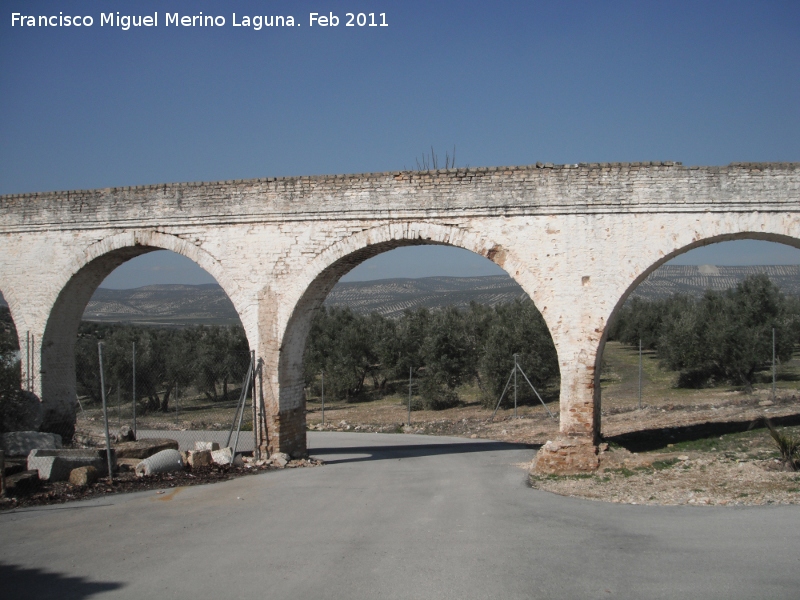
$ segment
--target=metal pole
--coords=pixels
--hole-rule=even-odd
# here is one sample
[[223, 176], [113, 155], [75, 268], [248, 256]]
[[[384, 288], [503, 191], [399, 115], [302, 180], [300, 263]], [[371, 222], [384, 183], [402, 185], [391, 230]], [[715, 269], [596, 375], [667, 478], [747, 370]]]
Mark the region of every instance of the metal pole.
[[490, 416], [490, 421], [494, 421], [493, 420], [498, 410], [508, 388], [515, 371], [511, 371], [513, 372], [510, 374], [506, 384], [491, 417]]
[[121, 386], [119, 383], [117, 386], [117, 396], [118, 418], [118, 430], [121, 426]]
[[412, 392], [412, 367], [409, 367], [409, 384], [408, 391], [409, 389], [408, 398], [407, 424], [410, 427], [411, 410]]
[[514, 418], [517, 419], [517, 363], [517, 359], [518, 355], [514, 353], [514, 413]]
[[242, 419], [239, 418], [240, 412], [243, 414], [246, 398], [247, 388], [250, 382], [250, 379], [253, 375], [253, 366], [251, 362], [249, 366], [243, 382], [239, 400], [238, 401], [231, 428], [225, 445], [227, 448], [230, 444], [237, 421]]
[[30, 332], [27, 330], [26, 335], [26, 390], [30, 392], [31, 386], [31, 353], [30, 336]]
[[555, 418], [554, 416], [545, 403], [534, 386], [533, 385], [521, 367], [518, 368], [520, 372], [536, 395], [540, 402], [544, 407], [551, 418]]
[[137, 427], [136, 404], [136, 358], [135, 341], [132, 344], [132, 415], [134, 439], [137, 439]]
[[322, 415], [322, 425], [324, 428], [325, 422], [325, 415], [324, 392], [324, 370], [321, 374], [321, 393], [322, 411], [321, 409]]
[[257, 458], [267, 458], [266, 454], [268, 451], [268, 430], [266, 417], [264, 393], [263, 392], [263, 371], [264, 363], [261, 357], [258, 362], [259, 399], [259, 445], [257, 449]]
[[35, 368], [35, 361], [34, 357], [35, 353], [35, 337], [32, 333], [31, 338], [31, 373], [30, 392], [35, 394], [35, 376], [34, 372]]
[[642, 367], [643, 369], [642, 361], [642, 342], [640, 337], [639, 342], [639, 360], [638, 383], [638, 407], [641, 411], [642, 407]]
[[[258, 459], [258, 438], [257, 415], [256, 388], [256, 375], [259, 373], [254, 373], [253, 382], [251, 392], [252, 423], [253, 437], [254, 442], [253, 457], [254, 459]], [[255, 355], [255, 351], [251, 351], [251, 361], [256, 369]]]
[[98, 350], [100, 377], [101, 393], [104, 421], [105, 437], [107, 456], [108, 475], [109, 481], [112, 481], [113, 473], [111, 454], [110, 436], [109, 435], [107, 406], [104, 379], [104, 375], [102, 349], [103, 343], [98, 341]]
[[178, 383], [176, 380], [175, 389], [175, 396], [176, 422], [175, 420], [177, 426], [178, 423], [178, 413], [179, 409], [178, 398]]
[[236, 452], [243, 418], [246, 399], [248, 388], [254, 384], [255, 373], [254, 372], [255, 366], [253, 362], [254, 358], [254, 352], [251, 356], [250, 368], [248, 372], [249, 376], [242, 394], [242, 400], [241, 411], [239, 414], [238, 422], [234, 444], [231, 453], [231, 460], [229, 464], [233, 465]]
[[772, 328], [772, 399], [774, 403], [776, 394], [776, 359], [775, 336], [775, 328]]

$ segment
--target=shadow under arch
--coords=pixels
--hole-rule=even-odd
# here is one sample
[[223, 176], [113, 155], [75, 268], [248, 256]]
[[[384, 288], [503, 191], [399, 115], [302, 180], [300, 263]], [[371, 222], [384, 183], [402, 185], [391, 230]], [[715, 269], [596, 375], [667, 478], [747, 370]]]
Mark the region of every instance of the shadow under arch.
[[241, 321], [241, 312], [237, 306], [235, 295], [224, 271], [217, 261], [198, 247], [178, 237], [156, 232], [136, 232], [119, 234], [95, 243], [74, 259], [66, 273], [61, 274], [60, 290], [50, 310], [41, 343], [41, 395], [44, 413], [41, 430], [60, 434], [67, 441], [74, 433], [76, 413], [75, 343], [82, 316], [90, 299], [103, 280], [118, 267], [129, 260], [153, 251], [168, 250], [182, 255], [192, 260], [214, 277], [230, 299]]
[[727, 233], [700, 239], [675, 249], [654, 262], [637, 276], [628, 286], [614, 306], [606, 321], [606, 326], [599, 342], [595, 365], [595, 383], [594, 387], [595, 395], [594, 409], [595, 413], [594, 419], [599, 433], [601, 423], [600, 416], [602, 398], [600, 383], [603, 355], [608, 336], [615, 323], [617, 317], [625, 303], [636, 288], [656, 270], [671, 260], [690, 251], [713, 244], [725, 242], [744, 240], [756, 240], [772, 242], [787, 245], [800, 249], [800, 238], [785, 234], [767, 232], [747, 231], [732, 233]]
[[[421, 222], [377, 227], [347, 236], [319, 253], [306, 270], [304, 278], [299, 286], [303, 291], [294, 305], [282, 334], [282, 342], [278, 357], [278, 397], [269, 432], [270, 446], [292, 454], [304, 454], [306, 450], [305, 429], [305, 402], [303, 368], [303, 355], [313, 316], [339, 279], [361, 263], [379, 254], [401, 247], [428, 245], [443, 245], [461, 248], [481, 255], [499, 266], [519, 284], [535, 304], [533, 284], [537, 279], [511, 251], [472, 232], [453, 226], [444, 226]], [[549, 332], [553, 331], [543, 313]]]

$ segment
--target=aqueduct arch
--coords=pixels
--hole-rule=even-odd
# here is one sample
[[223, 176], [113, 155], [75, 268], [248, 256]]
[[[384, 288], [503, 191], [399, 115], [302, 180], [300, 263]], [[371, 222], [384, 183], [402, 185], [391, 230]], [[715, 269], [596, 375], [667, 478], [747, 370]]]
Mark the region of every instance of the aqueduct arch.
[[778, 231], [750, 231], [728, 232], [725, 225], [719, 227], [723, 232], [708, 232], [708, 237], [697, 238], [696, 234], [692, 234], [692, 240], [683, 246], [674, 247], [686, 240], [677, 239], [661, 248], [652, 248], [641, 257], [644, 264], [647, 260], [655, 260], [651, 264], [642, 270], [621, 294], [617, 302], [606, 320], [607, 325], [604, 331], [597, 351], [595, 373], [595, 412], [596, 426], [599, 432], [601, 427], [600, 414], [602, 403], [600, 385], [600, 376], [603, 353], [609, 332], [618, 313], [635, 289], [656, 270], [669, 261], [683, 254], [701, 247], [717, 243], [748, 239], [774, 242], [800, 248], [800, 221], [790, 220], [781, 222]]
[[[527, 272], [514, 253], [470, 230], [453, 226], [444, 226], [423, 221], [386, 225], [361, 231], [336, 242], [320, 253], [302, 274], [302, 280], [297, 284], [298, 294], [287, 301], [287, 307], [291, 309], [281, 335], [282, 344], [279, 351], [264, 349], [263, 354], [268, 372], [277, 372], [278, 380], [272, 382], [274, 391], [266, 400], [269, 407], [266, 411], [274, 417], [270, 421], [270, 448], [283, 447], [300, 454], [305, 452], [305, 436], [296, 432], [305, 432], [305, 402], [303, 374], [303, 356], [307, 337], [315, 309], [319, 308], [336, 283], [348, 272], [369, 258], [400, 247], [416, 245], [447, 245], [462, 248], [483, 256], [506, 270], [533, 299], [535, 288], [535, 276]], [[297, 440], [296, 445], [287, 446], [280, 443], [282, 436]], [[262, 335], [260, 339], [269, 339], [270, 335]], [[271, 367], [277, 361], [277, 369]]]
[[[0, 278], [8, 298], [15, 298], [14, 320], [41, 340], [49, 323], [78, 312], [56, 302], [63, 290], [91, 287], [92, 277], [80, 268], [96, 259], [106, 268], [139, 246], [169, 249], [189, 257], [218, 279], [237, 309], [251, 345], [265, 362], [266, 401], [275, 408], [267, 416], [272, 441], [262, 431], [262, 445], [287, 450], [304, 447], [305, 431], [292, 430], [292, 377], [281, 380], [281, 363], [290, 367], [302, 332], [302, 313], [315, 304], [331, 279], [347, 270], [347, 256], [357, 261], [394, 243], [446, 243], [477, 251], [505, 268], [529, 293], [546, 320], [558, 352], [561, 377], [561, 435], [538, 454], [544, 469], [590, 470], [597, 460], [596, 365], [609, 319], [631, 289], [649, 270], [690, 245], [742, 234], [797, 240], [800, 236], [800, 163], [737, 163], [722, 167], [685, 167], [677, 162], [499, 167], [169, 184], [92, 190], [0, 196]], [[59, 337], [47, 332], [52, 345], [37, 351], [34, 364], [64, 364], [48, 354], [57, 350]], [[43, 394], [44, 405], [60, 406], [59, 391], [51, 391], [47, 382]], [[37, 383], [57, 376], [57, 368], [34, 372]], [[404, 229], [424, 228], [422, 235], [395, 233]]]
[[[220, 265], [204, 252], [194, 247], [177, 237], [148, 231], [134, 231], [107, 237], [74, 254], [68, 267], [60, 273], [54, 288], [60, 290], [51, 305], [41, 338], [41, 352], [32, 358], [40, 360], [41, 386], [44, 414], [42, 428], [70, 437], [74, 431], [75, 413], [76, 382], [74, 349], [79, 326], [85, 307], [102, 281], [120, 265], [138, 256], [158, 250], [170, 250], [190, 258], [213, 275], [225, 279], [225, 274]], [[220, 283], [229, 296], [228, 290]]]

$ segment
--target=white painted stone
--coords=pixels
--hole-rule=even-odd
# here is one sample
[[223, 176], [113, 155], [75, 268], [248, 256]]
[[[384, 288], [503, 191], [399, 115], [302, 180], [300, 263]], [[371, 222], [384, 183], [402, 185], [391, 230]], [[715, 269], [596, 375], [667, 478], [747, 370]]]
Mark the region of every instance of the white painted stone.
[[401, 245], [448, 244], [477, 252], [504, 268], [528, 293], [542, 313], [554, 340], [561, 372], [560, 425], [562, 436], [596, 439], [600, 430], [599, 363], [609, 321], [636, 285], [658, 266], [684, 251], [715, 241], [754, 238], [800, 245], [800, 164], [735, 164], [723, 167], [687, 167], [672, 163], [621, 163], [613, 164], [480, 168], [425, 172], [403, 172], [161, 185], [0, 197], [0, 284], [20, 336], [30, 333], [34, 341], [32, 391], [43, 399], [45, 429], [74, 421], [75, 378], [72, 357], [79, 317], [95, 288], [119, 264], [144, 252], [164, 248], [191, 258], [217, 279], [239, 312], [249, 343], [264, 362], [265, 423], [260, 417], [254, 426], [265, 452], [284, 451], [298, 456], [306, 452], [302, 355], [312, 313], [341, 276], [366, 258]]

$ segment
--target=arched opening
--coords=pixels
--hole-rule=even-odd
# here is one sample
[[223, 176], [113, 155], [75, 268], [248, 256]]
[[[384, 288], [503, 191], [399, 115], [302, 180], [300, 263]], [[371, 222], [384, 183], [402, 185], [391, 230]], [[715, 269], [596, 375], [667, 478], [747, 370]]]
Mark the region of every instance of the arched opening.
[[[102, 423], [102, 396], [105, 391], [111, 429], [133, 424], [145, 438], [156, 436], [164, 430], [227, 429], [231, 424], [241, 390], [243, 376], [250, 363], [249, 345], [237, 311], [229, 295], [212, 275], [188, 258], [155, 246], [123, 246], [101, 254], [80, 267], [64, 285], [49, 315], [42, 342], [42, 396], [45, 413], [42, 429], [58, 433], [69, 440], [74, 435], [76, 423], [91, 436]], [[103, 367], [100, 371], [99, 342], [103, 345]], [[251, 417], [244, 421], [252, 428]]]
[[631, 451], [665, 456], [669, 461], [685, 463], [687, 470], [694, 460], [700, 463], [718, 465], [733, 459], [743, 462], [782, 460], [762, 418], [769, 417], [779, 430], [786, 425], [790, 434], [800, 433], [800, 405], [796, 402], [800, 392], [800, 239], [783, 235], [746, 232], [701, 240], [673, 252], [646, 269], [619, 299], [603, 336], [597, 360], [596, 411], [602, 396], [602, 437]]
[[[409, 374], [412, 380], [412, 409], [432, 410], [468, 404], [494, 408], [512, 373], [516, 352], [520, 373], [524, 371], [536, 391], [519, 374], [517, 392], [519, 415], [548, 414], [535, 394], [539, 394], [554, 415], [558, 413], [559, 368], [556, 351], [546, 322], [526, 291], [515, 282], [521, 273], [505, 250], [489, 246], [478, 254], [470, 244], [443, 243], [422, 237], [374, 242], [366, 241], [362, 247], [353, 248], [331, 261], [311, 280], [293, 310], [285, 330], [279, 360], [281, 417], [296, 424], [286, 428], [296, 442], [281, 445], [297, 453], [305, 451], [306, 401], [313, 398], [311, 425], [320, 426], [320, 374], [327, 369], [328, 400], [338, 394], [338, 399], [391, 398], [392, 408], [374, 417], [390, 432], [406, 421]], [[410, 283], [414, 273], [431, 276], [430, 261], [422, 256], [423, 268], [411, 271], [391, 267], [392, 263], [414, 261], [413, 251], [433, 252], [451, 248], [493, 267], [482, 274], [501, 274], [505, 284], [518, 290], [502, 299], [487, 293], [483, 295], [484, 304], [479, 304], [481, 294], [464, 290], [460, 301], [454, 293], [449, 301], [432, 300], [427, 308], [401, 291], [419, 285]], [[367, 295], [383, 297], [387, 304], [356, 301], [349, 304], [346, 298], [355, 294], [353, 285], [324, 306], [336, 283], [361, 264], [363, 278], [389, 280], [378, 292], [373, 282]], [[337, 374], [336, 364], [344, 349], [324, 346], [344, 343], [335, 336], [337, 329], [350, 339], [362, 336], [369, 348], [361, 348], [356, 372], [343, 373], [353, 363], [344, 364]], [[512, 412], [513, 394], [509, 387], [500, 411], [501, 418]], [[451, 264], [435, 273], [444, 277], [467, 273], [454, 273]], [[556, 421], [549, 419], [548, 428], [557, 429]], [[312, 325], [316, 328], [313, 340], [308, 340]], [[463, 284], [475, 286], [477, 277]], [[470, 293], [479, 301], [470, 304]]]
[[0, 433], [11, 431], [38, 429], [41, 419], [41, 413], [38, 400], [23, 392], [30, 391], [30, 382], [25, 371], [25, 380], [22, 369], [19, 336], [7, 301], [0, 291]]

